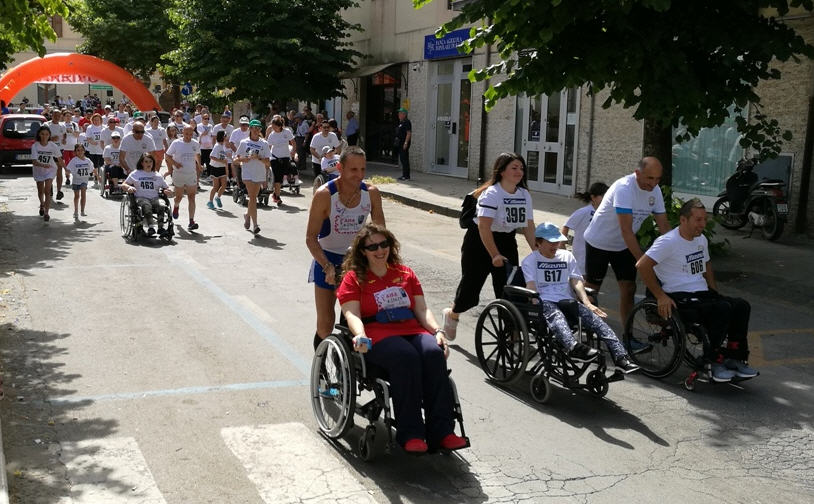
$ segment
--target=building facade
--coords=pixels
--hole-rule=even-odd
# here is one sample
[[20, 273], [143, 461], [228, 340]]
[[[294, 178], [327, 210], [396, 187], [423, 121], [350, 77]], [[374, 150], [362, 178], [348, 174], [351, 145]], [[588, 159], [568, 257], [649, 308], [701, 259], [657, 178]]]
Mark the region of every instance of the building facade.
[[[344, 14], [348, 21], [359, 24], [365, 30], [352, 36], [354, 47], [368, 57], [343, 80], [346, 98], [332, 102], [331, 116], [343, 117], [348, 110], [355, 112], [361, 127], [360, 140], [372, 160], [394, 163], [393, 141], [397, 108], [406, 107], [414, 129], [410, 158], [414, 170], [459, 177], [468, 184], [489, 177], [492, 162], [501, 151], [516, 151], [527, 159], [530, 189], [545, 193], [573, 195], [599, 180], [609, 183], [633, 170], [642, 154], [643, 124], [633, 119], [630, 110], [619, 106], [602, 109], [605, 93], [590, 96], [584, 89], [569, 89], [552, 96], [522, 96], [503, 99], [488, 113], [483, 112], [482, 97], [487, 85], [467, 79], [470, 70], [494, 63], [500, 56], [483, 48], [470, 55], [460, 55], [454, 47], [467, 36], [468, 29], [458, 30], [439, 40], [434, 37], [435, 29], [455, 16], [458, 2], [436, 0], [418, 11], [408, 2], [392, 0], [362, 0], [359, 7]], [[758, 90], [763, 99], [763, 111], [778, 119], [782, 128], [791, 130], [795, 138], [785, 143], [781, 157], [762, 166], [767, 175], [787, 179], [790, 210], [789, 221], [793, 223], [802, 199], [811, 198], [811, 187], [802, 195], [803, 152], [807, 129], [808, 103], [814, 94], [812, 61], [782, 64], [783, 80], [766, 83]], [[700, 196], [710, 208], [744, 152], [739, 145], [734, 119], [717, 128], [706, 129], [692, 140], [673, 147], [673, 189], [680, 197]], [[793, 25], [809, 42], [814, 42], [814, 18], [807, 14], [787, 17], [785, 21]], [[814, 211], [809, 204], [807, 232], [814, 233]]]

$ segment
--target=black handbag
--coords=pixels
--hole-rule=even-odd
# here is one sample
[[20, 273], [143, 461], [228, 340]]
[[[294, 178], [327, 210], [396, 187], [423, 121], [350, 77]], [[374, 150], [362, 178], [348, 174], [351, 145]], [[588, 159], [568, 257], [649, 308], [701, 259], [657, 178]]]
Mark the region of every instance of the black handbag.
[[461, 207], [461, 210], [459, 218], [459, 224], [462, 229], [467, 229], [473, 225], [474, 225], [474, 219], [476, 215], [477, 200], [471, 192], [464, 197]]

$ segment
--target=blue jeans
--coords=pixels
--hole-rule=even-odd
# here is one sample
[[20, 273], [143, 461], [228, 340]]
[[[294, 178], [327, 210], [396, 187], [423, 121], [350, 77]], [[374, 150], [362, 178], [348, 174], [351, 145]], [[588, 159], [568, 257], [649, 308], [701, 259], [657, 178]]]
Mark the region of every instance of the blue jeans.
[[[388, 337], [375, 343], [370, 351], [365, 354], [369, 362], [385, 369], [389, 374], [390, 391], [394, 407], [394, 415], [397, 421], [396, 441], [402, 445], [414, 438], [425, 439], [429, 445], [437, 447], [443, 437], [453, 432], [454, 427], [453, 412], [454, 402], [443, 351], [438, 345], [435, 337], [426, 333], [412, 335]], [[426, 423], [422, 419], [421, 408], [424, 408]]]

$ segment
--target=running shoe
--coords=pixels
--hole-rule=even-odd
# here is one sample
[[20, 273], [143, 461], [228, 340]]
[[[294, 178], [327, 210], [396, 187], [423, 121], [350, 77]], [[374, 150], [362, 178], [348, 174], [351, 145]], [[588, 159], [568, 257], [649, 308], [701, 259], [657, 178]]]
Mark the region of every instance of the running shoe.
[[222, 208], [223, 206], [220, 197], [215, 197], [215, 202], [218, 208]]
[[149, 227], [147, 233], [148, 236], [154, 236], [156, 233], [156, 231], [154, 227]]
[[404, 446], [404, 451], [410, 454], [422, 454], [427, 452], [428, 448], [426, 443], [423, 439], [415, 438], [407, 441]]
[[74, 212], [73, 215], [74, 220], [78, 220], [78, 213], [76, 212]]
[[759, 374], [757, 370], [748, 366], [745, 362], [730, 358], [725, 360], [724, 364], [727, 369], [734, 371], [736, 376], [740, 378], [751, 378], [756, 376]]
[[443, 438], [440, 443], [440, 448], [447, 450], [455, 450], [460, 449], [466, 447], [467, 442], [466, 439], [453, 433], [450, 433]]
[[43, 217], [43, 219], [45, 222], [49, 222], [50, 220], [50, 216], [47, 214], [46, 213]]
[[640, 369], [639, 366], [630, 361], [627, 357], [622, 357], [615, 361], [616, 368], [620, 370], [622, 373], [627, 374], [634, 372]]
[[214, 203], [212, 201], [208, 201], [206, 204], [207, 208], [211, 210], [214, 210], [215, 208]]
[[58, 192], [57, 190], [56, 198], [57, 200], [61, 200], [64, 196], [64, 194], [60, 189]]
[[39, 214], [40, 216], [44, 216], [45, 212], [44, 210], [44, 206], [42, 205], [40, 205], [39, 210]]
[[573, 360], [579, 362], [589, 362], [595, 359], [598, 354], [598, 350], [587, 345], [583, 343], [578, 342], [571, 350], [568, 355]]
[[446, 339], [449, 341], [454, 341], [456, 337], [457, 326], [458, 324], [458, 320], [453, 319], [451, 315], [452, 313], [452, 308], [447, 308], [443, 309], [442, 313], [443, 317], [443, 329], [445, 333]]
[[87, 216], [87, 214], [83, 211], [79, 214], [84, 217], [85, 216]]
[[178, 206], [175, 206], [173, 209], [172, 214], [172, 218], [174, 219], [178, 219], [179, 215], [179, 210]]
[[261, 230], [259, 226], [255, 226], [255, 228], [253, 230], [253, 234], [257, 235], [258, 234], [259, 234]]
[[192, 220], [191, 219], [188, 226], [188, 230], [190, 230], [190, 231], [198, 229], [198, 224]]
[[736, 372], [732, 370], [727, 368], [724, 364], [719, 363], [715, 363], [711, 365], [712, 376], [711, 377], [713, 381], [721, 383], [722, 382], [728, 382], [736, 376]]

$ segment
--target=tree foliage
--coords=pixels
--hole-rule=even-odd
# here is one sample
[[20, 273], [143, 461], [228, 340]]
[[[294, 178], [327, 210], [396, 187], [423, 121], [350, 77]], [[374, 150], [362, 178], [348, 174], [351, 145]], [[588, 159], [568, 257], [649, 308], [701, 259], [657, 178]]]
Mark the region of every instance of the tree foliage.
[[[475, 25], [460, 50], [467, 51], [490, 44], [499, 52], [501, 61], [486, 68], [472, 70], [469, 78], [480, 81], [499, 75], [507, 76], [505, 80], [490, 85], [485, 94], [489, 109], [501, 98], [522, 93], [549, 94], [568, 87], [585, 85], [592, 94], [606, 88], [608, 95], [604, 108], [616, 104], [634, 108], [632, 116], [663, 128], [677, 127], [680, 121], [687, 127], [687, 136], [696, 135], [701, 128], [718, 126], [727, 118], [730, 105], [738, 115], [751, 104], [759, 107], [760, 99], [755, 90], [760, 80], [780, 79], [780, 72], [772, 63], [814, 56], [814, 49], [790, 26], [774, 16], [761, 14], [772, 8], [781, 16], [787, 14], [790, 7], [814, 8], [811, 0], [473, 0], [452, 20], [440, 28], [438, 36], [463, 26]], [[751, 124], [744, 119], [737, 120], [744, 137], [743, 143], [759, 150], [779, 152], [780, 137], [790, 138], [789, 131], [781, 131], [777, 122], [761, 114], [755, 114]], [[433, 0], [412, 0], [417, 8]]]
[[44, 44], [45, 40], [56, 41], [56, 35], [50, 23], [50, 18], [55, 15], [68, 16], [68, 6], [64, 0], [3, 0], [0, 4], [0, 66], [11, 61], [13, 54], [21, 50], [30, 49], [43, 56], [46, 50]]
[[338, 75], [353, 68], [353, 59], [362, 56], [346, 41], [351, 32], [360, 28], [345, 21], [339, 12], [358, 5], [355, 0], [321, 0], [317, 2], [301, 0], [186, 0], [176, 2], [169, 14], [174, 26], [171, 33], [173, 50], [167, 54], [168, 63], [162, 67], [164, 73], [179, 82], [191, 82], [197, 89], [197, 96], [211, 102], [227, 96], [230, 100], [270, 98], [315, 100], [340, 95], [341, 84]]
[[161, 60], [162, 55], [170, 49], [170, 39], [168, 33], [171, 27], [166, 0], [140, 0], [136, 2], [129, 0], [76, 0], [68, 22], [84, 36], [84, 42], [77, 48], [80, 52], [102, 58], [116, 64], [142, 78], [148, 78], [155, 71]]

